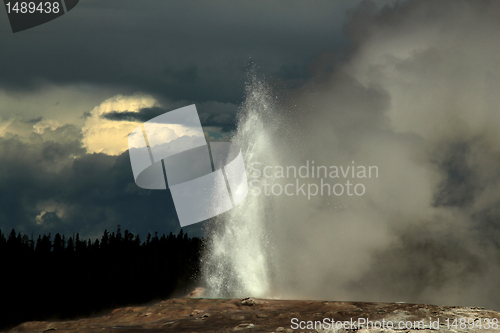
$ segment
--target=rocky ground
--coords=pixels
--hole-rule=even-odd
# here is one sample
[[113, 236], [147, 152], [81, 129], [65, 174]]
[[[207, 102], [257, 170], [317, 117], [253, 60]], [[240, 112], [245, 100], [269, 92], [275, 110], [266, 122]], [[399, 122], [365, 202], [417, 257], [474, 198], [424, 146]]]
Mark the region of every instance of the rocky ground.
[[[360, 333], [393, 332], [500, 332], [498, 324], [500, 312], [485, 310], [481, 308], [453, 307], [399, 303], [376, 303], [288, 300], [252, 299], [223, 299], [182, 298], [163, 301], [149, 306], [128, 307], [116, 309], [104, 316], [70, 321], [50, 322], [26, 322], [14, 328], [10, 332], [108, 332], [118, 333], [147, 332], [310, 332], [321, 333], [332, 332], [356, 332]], [[347, 321], [356, 325], [352, 327], [340, 326], [340, 321]], [[338, 326], [333, 328], [327, 326], [333, 321]], [[320, 328], [322, 320], [327, 325]], [[291, 318], [298, 318], [294, 325]], [[401, 321], [403, 326], [397, 327]], [[389, 321], [393, 326], [392, 330]]]

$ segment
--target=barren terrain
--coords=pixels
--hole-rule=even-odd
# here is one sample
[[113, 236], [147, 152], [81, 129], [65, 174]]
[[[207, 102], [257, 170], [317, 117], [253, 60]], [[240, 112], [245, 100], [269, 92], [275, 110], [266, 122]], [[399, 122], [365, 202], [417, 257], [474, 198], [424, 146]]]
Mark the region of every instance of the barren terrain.
[[[68, 332], [111, 332], [115, 333], [150, 332], [316, 332], [421, 332], [499, 332], [498, 328], [488, 327], [487, 323], [500, 318], [500, 313], [479, 308], [459, 307], [449, 307], [400, 303], [375, 303], [320, 301], [257, 299], [252, 298], [239, 299], [178, 298], [164, 301], [148, 306], [118, 308], [103, 316], [70, 321], [48, 322], [26, 322], [14, 328], [9, 332], [45, 332], [49, 331]], [[307, 328], [308, 322], [323, 321], [324, 317], [337, 322], [342, 321], [357, 322], [359, 318], [381, 323], [392, 322], [395, 326], [400, 322], [411, 324], [418, 321], [423, 322], [423, 326], [399, 329], [398, 327], [382, 329], [365, 325], [347, 329], [341, 328], [326, 329], [318, 327]], [[292, 329], [292, 317], [302, 322], [302, 329]], [[460, 327], [460, 318], [463, 322], [468, 322], [467, 327]]]

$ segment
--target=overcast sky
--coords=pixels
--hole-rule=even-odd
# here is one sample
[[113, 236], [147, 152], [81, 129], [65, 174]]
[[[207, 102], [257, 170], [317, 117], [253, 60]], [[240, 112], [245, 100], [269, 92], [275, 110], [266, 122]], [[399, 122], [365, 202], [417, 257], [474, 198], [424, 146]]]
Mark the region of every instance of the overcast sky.
[[[117, 225], [141, 235], [156, 231], [160, 233], [177, 232], [180, 228], [170, 195], [167, 191], [149, 191], [138, 188], [134, 182], [127, 150], [127, 134], [150, 116], [191, 104], [196, 104], [204, 130], [213, 139], [227, 139], [234, 128], [234, 116], [244, 97], [245, 74], [251, 66], [256, 66], [258, 72], [284, 89], [295, 88], [308, 80], [315, 60], [326, 56], [334, 63], [349, 51], [349, 42], [341, 29], [349, 16], [345, 13], [359, 2], [350, 0], [322, 1], [238, 1], [82, 0], [71, 12], [46, 24], [14, 34], [11, 30], [5, 9], [0, 10], [0, 173], [0, 229], [7, 234], [12, 228], [25, 233], [79, 233], [84, 237], [99, 237], [104, 229], [115, 230]], [[377, 1], [379, 7], [392, 1]], [[200, 233], [198, 226], [187, 230]]]

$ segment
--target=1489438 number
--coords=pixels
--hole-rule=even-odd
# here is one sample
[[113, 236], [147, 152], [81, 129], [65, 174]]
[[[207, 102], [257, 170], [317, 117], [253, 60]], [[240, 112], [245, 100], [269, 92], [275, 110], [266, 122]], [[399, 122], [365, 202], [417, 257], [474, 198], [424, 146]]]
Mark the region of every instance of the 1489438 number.
[[30, 13], [47, 13], [45, 14], [53, 13], [58, 14], [60, 10], [59, 2], [40, 2], [38, 5], [34, 2], [13, 2], [12, 5], [9, 1], [6, 5], [8, 13], [23, 13], [21, 14]]

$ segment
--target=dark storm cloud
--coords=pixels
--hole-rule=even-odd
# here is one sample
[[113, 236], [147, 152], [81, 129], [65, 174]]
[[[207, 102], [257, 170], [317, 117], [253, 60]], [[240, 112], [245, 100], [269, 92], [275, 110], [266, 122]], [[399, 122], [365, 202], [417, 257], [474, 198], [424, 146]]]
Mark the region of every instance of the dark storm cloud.
[[167, 78], [171, 79], [174, 83], [183, 84], [181, 85], [190, 84], [194, 84], [197, 79], [199, 75], [199, 71], [197, 66], [193, 66], [178, 70], [171, 68], [167, 68], [163, 70], [162, 74]]
[[[0, 171], [0, 210], [1, 230], [6, 234], [13, 228], [24, 233], [60, 233], [70, 235], [77, 232], [83, 237], [98, 237], [104, 229], [115, 230], [117, 225], [144, 236], [149, 232], [167, 233], [171, 231], [176, 232], [180, 230], [173, 202], [168, 191], [151, 191], [141, 189], [134, 184], [128, 151], [119, 156], [111, 156], [103, 154], [87, 154], [81, 145], [76, 129], [67, 127], [44, 133], [45, 139], [51, 135], [59, 139], [66, 137], [64, 141], [43, 141], [38, 133], [32, 135], [35, 142], [22, 142], [18, 137], [0, 138], [0, 153], [2, 164]], [[183, 230], [200, 235], [200, 224]], [[73, 130], [72, 136], [67, 134]]]
[[120, 112], [118, 111], [113, 111], [106, 113], [101, 116], [102, 118], [114, 121], [134, 121], [145, 122], [168, 111], [158, 107], [154, 107], [152, 108], [143, 108], [137, 112], [125, 111]]
[[0, 51], [4, 66], [0, 66], [0, 83], [4, 88], [17, 89], [34, 88], [47, 81], [62, 84], [80, 82], [120, 86], [131, 92], [139, 90], [164, 96], [172, 100], [221, 101], [237, 103], [241, 100], [244, 82], [242, 77], [250, 61], [262, 64], [262, 70], [277, 77], [287, 78], [308, 75], [300, 69], [317, 53], [334, 48], [343, 42], [339, 34], [344, 14], [343, 2], [335, 4], [324, 1], [316, 1], [314, 7], [308, 3], [294, 1], [252, 2], [235, 3], [231, 1], [205, 2], [181, 2], [120, 0], [116, 1], [85, 1], [67, 15], [44, 25], [16, 34], [11, 34], [6, 20], [0, 27], [4, 33], [0, 34], [0, 44], [5, 46]]
[[42, 119], [43, 121], [43, 117], [38, 117], [36, 118], [27, 120], [26, 123], [31, 124], [35, 124], [41, 121]]
[[[222, 132], [229, 132], [235, 129], [235, 119], [238, 106], [228, 103], [206, 102], [208, 103], [200, 103], [196, 104], [197, 110], [200, 116], [200, 120], [203, 127], [220, 127]], [[102, 114], [101, 118], [114, 121], [118, 121], [145, 122], [165, 113], [180, 107], [185, 106], [190, 103], [175, 103], [176, 107], [167, 109], [160, 107], [143, 108], [136, 112], [130, 111], [113, 111]]]

